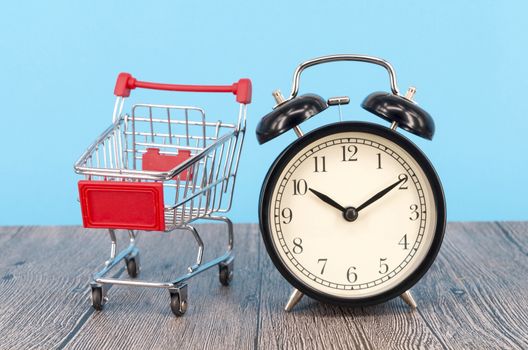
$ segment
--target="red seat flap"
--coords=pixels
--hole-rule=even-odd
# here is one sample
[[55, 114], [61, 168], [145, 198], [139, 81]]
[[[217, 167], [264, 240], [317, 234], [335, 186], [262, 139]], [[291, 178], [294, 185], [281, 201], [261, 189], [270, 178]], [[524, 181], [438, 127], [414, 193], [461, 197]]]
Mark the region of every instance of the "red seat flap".
[[[142, 159], [142, 170], [153, 171], [168, 171], [174, 168], [180, 164], [191, 158], [191, 152], [188, 150], [179, 150], [177, 155], [166, 155], [160, 154], [160, 150], [157, 148], [147, 148], [147, 152], [143, 154]], [[192, 171], [185, 170], [179, 175], [181, 180], [192, 180], [193, 176]]]

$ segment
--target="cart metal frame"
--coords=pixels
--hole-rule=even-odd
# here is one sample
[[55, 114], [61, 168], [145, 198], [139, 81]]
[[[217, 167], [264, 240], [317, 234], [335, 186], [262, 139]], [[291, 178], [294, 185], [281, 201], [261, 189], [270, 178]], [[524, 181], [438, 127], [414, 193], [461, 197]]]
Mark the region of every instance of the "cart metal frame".
[[[174, 85], [138, 81], [127, 73], [121, 73], [117, 80], [115, 91], [116, 98], [111, 125], [92, 143], [75, 164], [75, 172], [85, 176], [84, 183], [102, 185], [116, 184], [126, 186], [131, 183], [161, 183], [163, 187], [163, 218], [158, 225], [161, 231], [170, 232], [178, 229], [190, 232], [197, 243], [197, 253], [195, 262], [187, 268], [187, 272], [170, 281], [164, 282], [148, 281], [136, 279], [140, 271], [139, 250], [137, 243], [139, 232], [137, 224], [124, 222], [107, 227], [111, 242], [110, 256], [101, 270], [94, 274], [91, 286], [92, 307], [100, 311], [108, 299], [107, 294], [109, 285], [162, 288], [168, 289], [171, 296], [171, 310], [179, 317], [187, 311], [187, 280], [215, 266], [219, 266], [219, 280], [224, 285], [229, 285], [233, 276], [233, 225], [230, 219], [222, 214], [228, 212], [231, 208], [240, 155], [245, 135], [247, 106], [251, 101], [251, 80], [242, 78], [235, 84], [222, 86]], [[220, 121], [214, 122], [206, 121], [204, 110], [197, 107], [162, 104], [133, 104], [130, 114], [123, 114], [125, 100], [130, 94], [130, 90], [138, 88], [195, 92], [230, 92], [236, 95], [236, 100], [240, 104], [236, 123], [231, 124]], [[226, 250], [223, 254], [208, 261], [203, 261], [204, 244], [197, 229], [190, 224], [198, 220], [220, 221], [226, 224], [227, 232]], [[84, 227], [104, 228], [92, 216], [89, 205], [96, 200], [85, 197], [80, 192]], [[177, 159], [178, 164], [164, 169], [145, 169], [147, 162], [144, 157], [154, 151], [155, 162], [174, 161], [175, 157], [187, 156]], [[130, 279], [111, 278], [105, 276], [124, 260]], [[118, 253], [116, 229], [127, 229], [129, 237], [129, 245]]]

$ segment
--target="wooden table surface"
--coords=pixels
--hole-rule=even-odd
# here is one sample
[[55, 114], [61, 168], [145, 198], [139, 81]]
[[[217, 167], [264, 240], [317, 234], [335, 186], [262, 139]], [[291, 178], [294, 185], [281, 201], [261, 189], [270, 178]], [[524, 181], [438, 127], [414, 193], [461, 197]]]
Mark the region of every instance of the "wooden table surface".
[[[104, 349], [270, 349], [282, 348], [345, 349], [358, 348], [379, 349], [408, 348], [445, 349], [528, 349], [528, 222], [489, 222], [485, 223], [450, 223], [438, 258], [427, 274], [412, 290], [419, 309], [412, 311], [399, 298], [373, 307], [346, 308], [322, 304], [305, 297], [290, 314], [282, 311], [291, 288], [275, 269], [266, 253], [255, 224], [235, 225], [235, 277], [230, 287], [222, 287], [218, 281], [218, 269], [212, 269], [189, 281], [189, 309], [183, 317], [177, 318], [170, 312], [168, 291], [164, 290], [113, 286], [109, 292], [109, 301], [101, 313], [91, 309], [88, 284], [92, 273], [101, 267], [109, 252], [109, 239], [104, 232], [72, 227], [0, 227], [0, 349], [51, 349], [55, 348]], [[180, 273], [194, 260], [193, 241], [188, 232], [178, 231], [170, 234], [146, 233], [140, 237], [142, 278], [168, 280]], [[223, 249], [223, 227], [219, 225], [198, 226], [206, 243], [206, 257], [216, 254]], [[116, 275], [127, 276], [123, 268], [116, 268]]]

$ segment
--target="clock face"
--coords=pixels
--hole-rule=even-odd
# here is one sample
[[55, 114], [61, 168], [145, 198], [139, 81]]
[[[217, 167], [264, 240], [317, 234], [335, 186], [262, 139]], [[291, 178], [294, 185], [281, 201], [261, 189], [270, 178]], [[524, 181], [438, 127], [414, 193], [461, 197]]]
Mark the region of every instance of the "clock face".
[[278, 268], [298, 289], [314, 297], [341, 302], [370, 299], [379, 301], [403, 292], [416, 282], [430, 265], [439, 248], [445, 226], [445, 212], [441, 187], [435, 172], [425, 157], [411, 142], [389, 129], [366, 123], [338, 123], [316, 130], [285, 151], [270, 172], [263, 190], [261, 209], [262, 230], [268, 250]]

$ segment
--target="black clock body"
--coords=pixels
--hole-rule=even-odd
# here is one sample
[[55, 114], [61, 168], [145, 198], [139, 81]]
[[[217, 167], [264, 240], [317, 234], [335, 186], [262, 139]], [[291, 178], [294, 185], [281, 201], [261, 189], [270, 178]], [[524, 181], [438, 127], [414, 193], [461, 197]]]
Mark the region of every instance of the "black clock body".
[[[260, 229], [265, 246], [270, 257], [277, 269], [290, 284], [303, 293], [317, 300], [328, 303], [353, 306], [377, 304], [398, 296], [408, 290], [420, 280], [432, 265], [439, 251], [444, 235], [446, 223], [446, 206], [443, 189], [438, 176], [430, 161], [416, 145], [398, 132], [386, 127], [371, 123], [350, 121], [326, 125], [312, 131], [297, 139], [284, 150], [276, 159], [269, 170], [265, 178], [260, 195], [259, 206], [259, 213]], [[360, 297], [344, 297], [328, 294], [309, 285], [300, 278], [298, 271], [294, 272], [284, 261], [280, 254], [272, 236], [274, 231], [270, 219], [273, 209], [272, 196], [277, 186], [283, 181], [280, 177], [286, 167], [304, 148], [320, 139], [344, 132], [354, 132], [372, 135], [393, 142], [404, 150], [418, 164], [429, 183], [433, 198], [434, 208], [427, 208], [436, 212], [436, 221], [432, 241], [423, 259], [407, 277], [389, 289], [382, 292]], [[350, 179], [350, 183], [354, 184], [354, 179]]]

